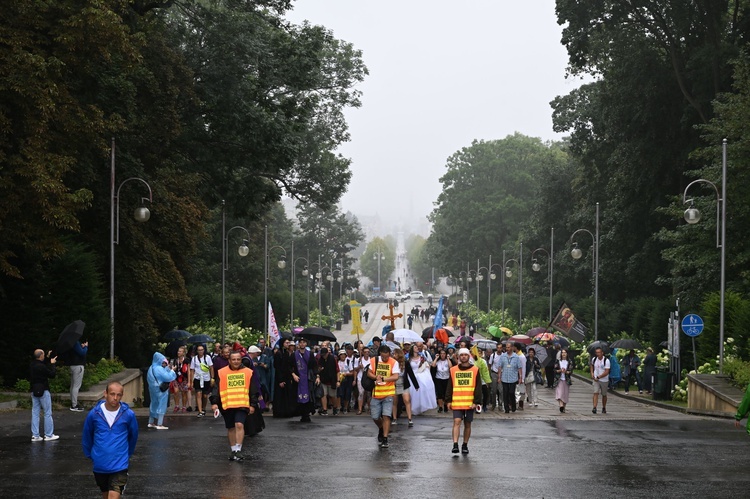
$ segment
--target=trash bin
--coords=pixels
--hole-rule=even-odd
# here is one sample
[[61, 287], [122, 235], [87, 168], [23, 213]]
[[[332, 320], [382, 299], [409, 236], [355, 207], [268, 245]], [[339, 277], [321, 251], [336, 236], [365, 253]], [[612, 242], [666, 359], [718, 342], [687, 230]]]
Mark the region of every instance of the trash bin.
[[342, 328], [342, 320], [337, 320], [335, 324], [335, 329], [337, 330], [341, 330]]
[[671, 400], [671, 391], [674, 385], [675, 372], [669, 372], [666, 367], [657, 367], [656, 373], [654, 374], [653, 391], [653, 400]]

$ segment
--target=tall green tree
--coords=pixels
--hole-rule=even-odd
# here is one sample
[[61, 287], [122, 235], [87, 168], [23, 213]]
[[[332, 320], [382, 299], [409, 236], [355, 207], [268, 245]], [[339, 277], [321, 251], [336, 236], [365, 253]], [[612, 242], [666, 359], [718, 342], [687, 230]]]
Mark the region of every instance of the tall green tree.
[[456, 275], [465, 268], [465, 262], [473, 262], [490, 254], [498, 255], [504, 247], [512, 248], [521, 230], [526, 224], [536, 202], [535, 195], [543, 166], [560, 160], [554, 151], [539, 139], [516, 134], [501, 140], [487, 141], [476, 141], [451, 156], [446, 165], [447, 171], [440, 179], [443, 187], [430, 218], [433, 228], [427, 243], [427, 250], [444, 272]]
[[383, 294], [387, 289], [387, 284], [396, 267], [395, 242], [391, 239], [376, 237], [369, 242], [364, 252], [360, 257], [359, 264], [362, 274], [368, 278], [373, 284], [373, 287], [377, 287], [380, 281], [380, 291], [375, 293]]

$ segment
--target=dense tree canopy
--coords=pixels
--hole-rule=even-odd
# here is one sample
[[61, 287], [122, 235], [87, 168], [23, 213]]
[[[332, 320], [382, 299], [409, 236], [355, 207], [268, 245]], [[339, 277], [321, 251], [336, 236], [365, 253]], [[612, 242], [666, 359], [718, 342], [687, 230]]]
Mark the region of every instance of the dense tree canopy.
[[[230, 288], [258, 294], [262, 287], [264, 226], [279, 220], [278, 244], [291, 241], [292, 223], [268, 213], [285, 193], [312, 207], [331, 208], [345, 191], [350, 178], [349, 161], [335, 151], [348, 137], [343, 108], [360, 106], [357, 85], [367, 73], [359, 52], [323, 27], [291, 24], [282, 17], [292, 2], [283, 0], [78, 1], [74, 0], [10, 1], [0, 12], [0, 280], [0, 310], [6, 313], [3, 328], [28, 330], [20, 348], [25, 351], [54, 342], [49, 325], [25, 322], [14, 312], [9, 293], [22, 293], [13, 299], [37, 296], [48, 284], [39, 278], [72, 248], [91, 255], [99, 297], [105, 304], [109, 265], [110, 144], [115, 136], [116, 187], [126, 178], [139, 177], [149, 183], [154, 193], [151, 221], [140, 225], [129, 216], [145, 194], [141, 183], [127, 183], [120, 195], [120, 244], [116, 247], [115, 272], [117, 354], [130, 363], [148, 359], [161, 333], [183, 320], [215, 312], [221, 261], [220, 221], [222, 200], [226, 201], [226, 219], [251, 230], [251, 257], [231, 268], [248, 271], [252, 277], [229, 274]], [[50, 307], [67, 307], [57, 327], [78, 318], [62, 297], [63, 290], [51, 290]], [[237, 308], [243, 319], [262, 323], [263, 303]], [[105, 342], [93, 342], [94, 355], [106, 355]], [[89, 308], [102, 315], [88, 322], [106, 321], [105, 309]], [[273, 274], [272, 287], [286, 276]]]

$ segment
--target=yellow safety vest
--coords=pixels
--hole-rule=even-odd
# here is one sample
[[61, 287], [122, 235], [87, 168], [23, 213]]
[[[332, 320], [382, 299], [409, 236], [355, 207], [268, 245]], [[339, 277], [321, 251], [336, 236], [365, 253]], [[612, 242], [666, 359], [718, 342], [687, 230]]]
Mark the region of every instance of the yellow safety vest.
[[[381, 376], [384, 378], [391, 376], [392, 369], [395, 364], [395, 360], [393, 358], [389, 358], [386, 362], [378, 361], [379, 356], [377, 356], [371, 360], [371, 371], [377, 375], [375, 376]], [[373, 398], [380, 399], [390, 396], [395, 396], [396, 392], [395, 387], [395, 381], [391, 382], [386, 382], [385, 385], [380, 385], [376, 384], [372, 394]]]
[[250, 387], [253, 371], [243, 366], [241, 369], [233, 370], [228, 366], [219, 370], [218, 374], [219, 378], [219, 391], [223, 409], [246, 408], [250, 408], [250, 399], [249, 395]]
[[451, 404], [452, 410], [470, 410], [474, 400], [474, 393], [478, 376], [478, 367], [472, 366], [468, 369], [462, 370], [457, 366], [453, 366], [450, 370], [450, 374], [452, 382], [453, 391]]

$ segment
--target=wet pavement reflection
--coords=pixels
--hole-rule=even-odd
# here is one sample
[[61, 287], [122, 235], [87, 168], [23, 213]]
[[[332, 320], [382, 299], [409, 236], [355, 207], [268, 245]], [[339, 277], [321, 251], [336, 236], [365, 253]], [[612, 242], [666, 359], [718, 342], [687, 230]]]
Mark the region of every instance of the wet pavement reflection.
[[[225, 430], [220, 420], [182, 415], [167, 417], [168, 431], [146, 430], [147, 417], [139, 411], [141, 434], [132, 464], [126, 497], [426, 497], [496, 497], [500, 483], [506, 497], [613, 497], [616, 493], [635, 497], [746, 497], [750, 478], [750, 439], [726, 420], [706, 418], [648, 419], [570, 419], [519, 415], [511, 418], [476, 416], [468, 456], [451, 454], [450, 418], [415, 416], [415, 427], [395, 426], [388, 449], [378, 449], [374, 424], [365, 416], [315, 417], [312, 423], [266, 418], [267, 428], [256, 437], [245, 439], [245, 462], [230, 462]], [[54, 415], [59, 441], [30, 443], [28, 410], [0, 413], [0, 496], [5, 497], [98, 497], [89, 462], [81, 454], [80, 433], [85, 415], [58, 410]]]

